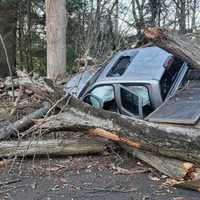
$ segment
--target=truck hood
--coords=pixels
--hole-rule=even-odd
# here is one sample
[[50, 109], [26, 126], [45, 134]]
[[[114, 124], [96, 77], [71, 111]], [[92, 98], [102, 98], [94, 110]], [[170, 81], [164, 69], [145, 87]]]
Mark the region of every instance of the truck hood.
[[97, 70], [95, 67], [94, 69], [90, 69], [83, 72], [80, 72], [74, 75], [70, 81], [64, 86], [64, 91], [66, 91], [66, 93], [69, 93], [77, 97], [78, 97], [80, 93], [87, 83], [96, 72]]

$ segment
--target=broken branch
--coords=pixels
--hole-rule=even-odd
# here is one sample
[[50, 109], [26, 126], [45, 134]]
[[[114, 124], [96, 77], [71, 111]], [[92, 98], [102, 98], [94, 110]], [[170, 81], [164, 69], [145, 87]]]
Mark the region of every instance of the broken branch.
[[20, 141], [22, 142], [15, 141], [5, 142], [0, 142], [0, 157], [11, 157], [16, 156], [21, 157], [25, 156], [38, 155], [44, 155], [48, 154], [53, 155], [69, 155], [88, 154], [92, 154], [101, 153], [105, 151], [105, 143], [99, 142], [93, 140], [92, 143], [90, 140], [78, 139], [74, 140], [70, 139], [64, 140], [53, 139], [49, 140]]

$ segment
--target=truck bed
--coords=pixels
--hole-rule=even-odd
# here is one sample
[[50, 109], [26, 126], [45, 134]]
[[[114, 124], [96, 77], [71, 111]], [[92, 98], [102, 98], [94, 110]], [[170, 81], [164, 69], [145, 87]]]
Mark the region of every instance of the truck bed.
[[172, 124], [188, 125], [193, 126], [198, 125], [200, 117], [200, 79], [199, 81], [195, 80], [191, 81], [188, 81], [188, 82], [185, 87], [177, 92], [174, 96], [169, 98], [159, 107], [152, 113], [148, 116], [147, 115], [146, 120], [152, 122]]

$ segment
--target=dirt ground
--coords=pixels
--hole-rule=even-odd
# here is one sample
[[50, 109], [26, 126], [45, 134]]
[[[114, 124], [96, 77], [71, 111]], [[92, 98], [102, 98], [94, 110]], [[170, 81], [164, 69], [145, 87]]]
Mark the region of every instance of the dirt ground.
[[[123, 153], [111, 153], [105, 153], [104, 155], [84, 156], [53, 158], [32, 158], [26, 159], [21, 162], [20, 160], [16, 161], [6, 169], [1, 169], [0, 188], [0, 199], [19, 200], [91, 200], [173, 200], [181, 200], [180, 197], [184, 197], [185, 200], [196, 200], [200, 199], [200, 194], [196, 192], [168, 187], [161, 186], [166, 181], [166, 177], [160, 174], [139, 161], [134, 159]], [[130, 174], [120, 174], [117, 167], [129, 169]], [[140, 169], [144, 172], [130, 173]]]
[[[196, 200], [200, 199], [200, 193], [169, 187], [163, 185], [166, 181], [167, 177], [159, 173], [145, 164], [127, 155], [122, 149], [114, 150], [111, 148], [100, 155], [96, 155], [65, 157], [51, 157], [47, 155], [43, 157], [33, 157], [22, 159], [18, 159], [12, 162], [7, 166], [0, 166], [0, 200], [8, 199], [11, 200]], [[38, 102], [34, 102], [28, 97], [24, 98], [19, 105], [15, 115], [9, 117], [9, 112], [12, 108], [11, 98], [0, 98], [0, 122], [7, 120], [14, 121], [31, 112], [38, 108], [39, 106]], [[82, 133], [78, 134], [75, 134], [74, 137], [82, 137]], [[55, 134], [53, 137], [57, 137]]]

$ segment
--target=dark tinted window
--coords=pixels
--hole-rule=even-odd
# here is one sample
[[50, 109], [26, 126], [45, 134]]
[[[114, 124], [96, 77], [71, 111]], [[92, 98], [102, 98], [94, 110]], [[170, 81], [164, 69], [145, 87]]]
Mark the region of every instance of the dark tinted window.
[[160, 83], [161, 93], [163, 100], [165, 99], [174, 82], [175, 81], [180, 70], [183, 63], [180, 59], [176, 58], [175, 58], [173, 62], [170, 66], [168, 66], [161, 79]]
[[139, 105], [139, 100], [138, 96], [137, 96], [130, 92], [122, 88], [121, 89], [121, 102], [123, 107], [128, 111], [134, 114], [135, 115], [139, 115], [139, 109], [138, 111], [139, 106], [138, 103]]
[[125, 72], [131, 61], [130, 56], [126, 56], [119, 58], [119, 59], [116, 64], [112, 67], [111, 71], [109, 72], [107, 76], [109, 77], [113, 77], [120, 76]]
[[140, 97], [142, 109], [143, 113], [143, 117], [145, 117], [153, 111], [153, 107], [152, 107], [150, 99], [149, 94], [147, 87], [143, 86], [127, 84], [123, 84], [123, 86], [127, 87], [131, 92], [122, 88], [121, 89], [121, 96], [122, 106], [128, 111], [134, 114], [135, 115], [139, 115], [139, 99]]

